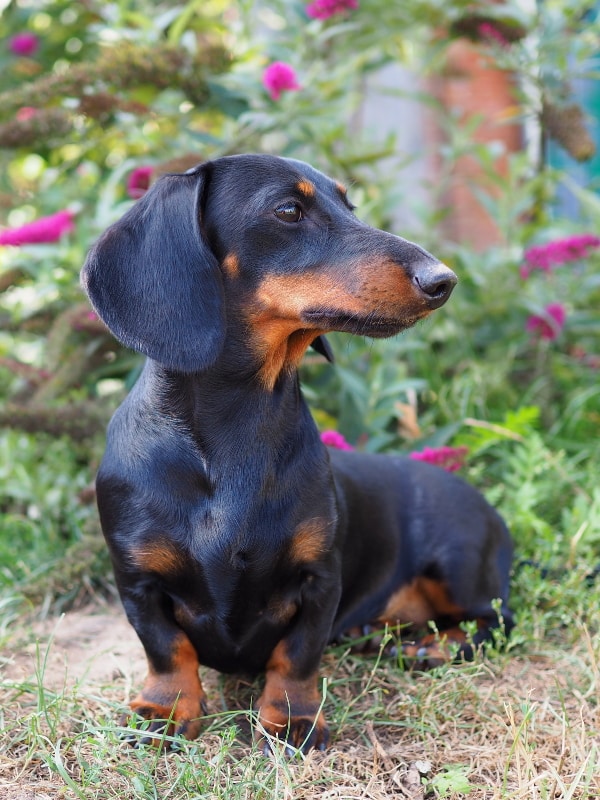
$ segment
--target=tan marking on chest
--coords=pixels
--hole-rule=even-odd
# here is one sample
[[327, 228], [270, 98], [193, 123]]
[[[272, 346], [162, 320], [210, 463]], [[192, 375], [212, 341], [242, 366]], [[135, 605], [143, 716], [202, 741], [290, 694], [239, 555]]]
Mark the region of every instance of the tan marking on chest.
[[162, 575], [166, 575], [176, 573], [182, 566], [182, 555], [172, 547], [162, 542], [151, 542], [130, 550], [130, 557], [134, 564], [140, 569], [147, 572], [154, 572]]
[[316, 561], [322, 557], [326, 552], [328, 547], [328, 533], [330, 525], [326, 520], [320, 517], [316, 517], [304, 523], [297, 528], [292, 539], [289, 552], [291, 561], [297, 564], [308, 564]]

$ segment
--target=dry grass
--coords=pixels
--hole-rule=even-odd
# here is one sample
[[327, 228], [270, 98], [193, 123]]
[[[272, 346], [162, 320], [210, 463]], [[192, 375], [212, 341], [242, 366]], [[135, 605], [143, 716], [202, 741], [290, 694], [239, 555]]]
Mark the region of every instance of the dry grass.
[[116, 610], [108, 609], [101, 614], [86, 612], [68, 615], [56, 631], [37, 628], [7, 641], [0, 656], [4, 674], [0, 689], [0, 800], [151, 798], [254, 798], [296, 799], [466, 797], [474, 798], [600, 798], [600, 635], [591, 635], [583, 625], [567, 633], [563, 642], [533, 646], [468, 665], [449, 666], [424, 675], [404, 672], [394, 663], [354, 657], [340, 649], [327, 653], [323, 670], [327, 687], [326, 708], [334, 736], [331, 750], [289, 760], [277, 751], [268, 760], [252, 749], [248, 708], [258, 686], [206, 673], [214, 715], [200, 739], [167, 754], [146, 747], [135, 749], [121, 741], [117, 722], [124, 703], [140, 681], [144, 667], [141, 651]]

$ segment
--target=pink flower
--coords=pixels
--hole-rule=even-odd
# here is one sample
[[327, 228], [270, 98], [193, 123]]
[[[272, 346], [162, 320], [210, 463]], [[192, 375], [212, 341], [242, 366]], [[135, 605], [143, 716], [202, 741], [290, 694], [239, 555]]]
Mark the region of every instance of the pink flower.
[[12, 37], [9, 42], [9, 48], [12, 53], [16, 55], [25, 57], [33, 55], [37, 51], [39, 44], [38, 38], [34, 34], [27, 32], [23, 32]]
[[31, 107], [22, 107], [17, 111], [15, 116], [16, 120], [21, 122], [26, 121], [30, 119], [35, 116], [38, 112], [37, 108]]
[[522, 278], [527, 278], [532, 271], [537, 269], [548, 272], [554, 266], [588, 257], [590, 249], [600, 247], [600, 237], [590, 234], [582, 234], [552, 241], [545, 244], [529, 248], [525, 253], [525, 263], [521, 268], [520, 273]]
[[526, 323], [526, 330], [534, 334], [538, 334], [542, 339], [552, 340], [556, 339], [562, 330], [564, 326], [566, 318], [566, 312], [564, 306], [555, 302], [546, 306], [543, 315], [533, 315], [529, 317]]
[[453, 472], [458, 470], [464, 466], [465, 459], [468, 452], [468, 447], [457, 447], [443, 446], [434, 448], [426, 447], [420, 452], [410, 452], [409, 457], [414, 460], [424, 461], [442, 468], [449, 472]]
[[155, 169], [151, 166], [142, 166], [136, 168], [129, 174], [126, 187], [128, 195], [134, 199], [138, 199], [143, 196], [150, 186], [151, 179]]
[[57, 241], [65, 234], [74, 230], [73, 213], [67, 209], [34, 221], [17, 228], [9, 229], [0, 232], [0, 245], [6, 245], [19, 246], [28, 244], [49, 243]]
[[325, 20], [339, 13], [349, 10], [355, 10], [359, 7], [357, 0], [315, 0], [311, 3], [305, 9], [308, 16], [315, 19]]
[[482, 22], [478, 27], [478, 33], [484, 38], [495, 42], [503, 47], [507, 47], [510, 43], [496, 26], [489, 22]]
[[291, 91], [301, 89], [301, 86], [297, 83], [295, 71], [289, 64], [282, 62], [274, 62], [265, 69], [263, 76], [263, 84], [267, 90], [271, 98], [276, 101], [280, 99], [282, 91]]
[[334, 430], [328, 430], [321, 433], [321, 439], [324, 444], [329, 447], [342, 450], [354, 450], [354, 447], [346, 441], [342, 434]]

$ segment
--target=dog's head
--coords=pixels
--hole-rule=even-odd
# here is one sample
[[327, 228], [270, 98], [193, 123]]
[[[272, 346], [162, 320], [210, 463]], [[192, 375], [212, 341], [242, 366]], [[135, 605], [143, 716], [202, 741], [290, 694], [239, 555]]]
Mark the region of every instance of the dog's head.
[[410, 326], [446, 302], [457, 280], [453, 272], [416, 244], [366, 225], [355, 217], [344, 187], [302, 162], [265, 155], [229, 156], [204, 164], [184, 174], [163, 176], [125, 216], [105, 232], [88, 255], [82, 274], [82, 282], [98, 314], [121, 342], [174, 369], [186, 372], [203, 370], [215, 362], [225, 343], [227, 326], [242, 326], [249, 347], [258, 360], [271, 365], [263, 377], [268, 384], [283, 366], [297, 363], [308, 346], [326, 332], [336, 330], [376, 337], [388, 337]]

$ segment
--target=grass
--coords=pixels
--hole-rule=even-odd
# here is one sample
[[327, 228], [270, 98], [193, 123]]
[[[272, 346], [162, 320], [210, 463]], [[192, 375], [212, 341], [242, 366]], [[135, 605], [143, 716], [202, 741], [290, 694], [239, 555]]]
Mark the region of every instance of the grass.
[[[51, 632], [55, 622], [37, 623], [8, 637], [1, 652], [6, 675], [0, 686], [0, 797], [18, 800], [61, 797], [87, 800], [177, 798], [371, 798], [399, 797], [544, 798], [586, 798], [600, 796], [600, 635], [579, 619], [547, 640], [529, 641], [469, 664], [452, 665], [422, 674], [402, 670], [394, 660], [357, 657], [340, 648], [329, 650], [324, 660], [325, 707], [334, 737], [330, 751], [289, 758], [277, 746], [267, 759], [252, 746], [250, 706], [260, 686], [204, 672], [214, 713], [196, 742], [179, 742], [175, 753], [124, 743], [119, 720], [127, 699], [142, 676], [119, 673], [102, 682], [70, 674]], [[31, 675], [11, 678], [11, 661], [29, 648]], [[104, 610], [109, 629], [117, 613], [110, 608]], [[73, 612], [81, 624], [90, 611]], [[598, 608], [597, 589], [589, 600]], [[69, 626], [69, 614], [61, 624]]]

